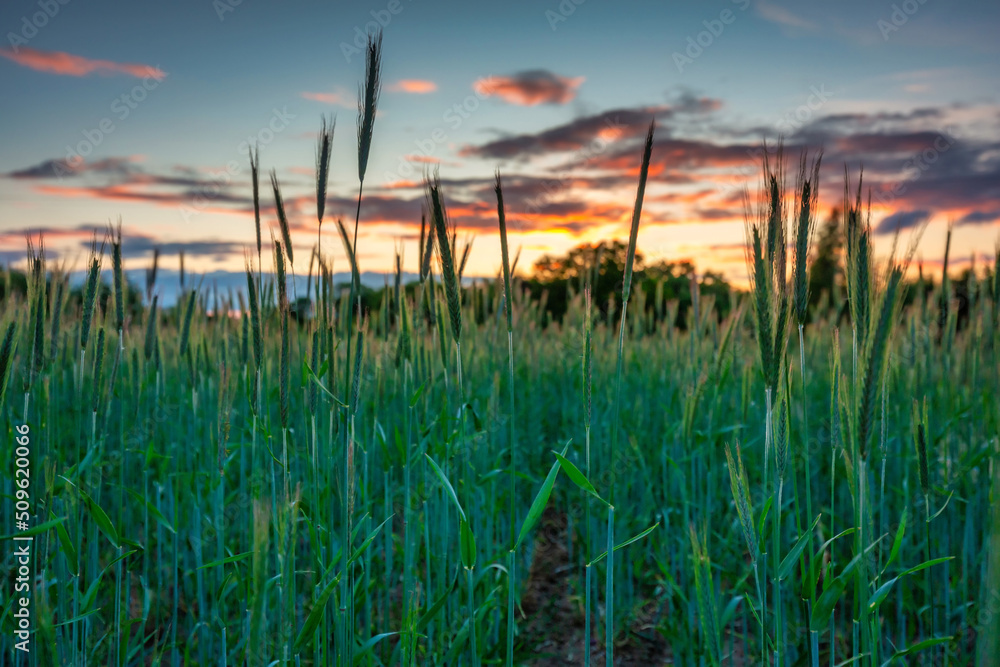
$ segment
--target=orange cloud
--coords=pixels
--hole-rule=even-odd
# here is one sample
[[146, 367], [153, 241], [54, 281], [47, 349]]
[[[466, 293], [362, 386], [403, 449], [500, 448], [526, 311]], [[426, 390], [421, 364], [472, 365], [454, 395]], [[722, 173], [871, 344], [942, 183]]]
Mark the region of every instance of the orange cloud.
[[44, 232], [44, 239], [47, 243], [53, 240], [60, 241], [88, 241], [93, 238], [95, 234], [104, 234], [107, 229], [96, 225], [83, 225], [76, 228], [47, 227], [43, 230], [23, 229], [0, 232], [0, 245], [9, 246], [16, 246], [24, 243], [25, 236]]
[[135, 184], [123, 184], [98, 187], [80, 187], [40, 185], [32, 188], [36, 193], [69, 198], [92, 198], [119, 202], [150, 203], [165, 207], [197, 206], [196, 212], [201, 213], [228, 214], [246, 214], [237, 208], [228, 208], [218, 204], [225, 203], [227, 198], [220, 197], [220, 203], [210, 206], [197, 204], [192, 196], [182, 193], [163, 193], [137, 190], [133, 185], [144, 185], [139, 182]]
[[388, 86], [387, 90], [391, 92], [401, 92], [415, 94], [424, 94], [433, 92], [437, 90], [437, 86], [433, 81], [414, 79], [404, 79]]
[[526, 106], [532, 106], [544, 103], [549, 104], [566, 104], [575, 97], [577, 88], [584, 81], [584, 77], [562, 77], [546, 70], [533, 70], [516, 73], [510, 76], [492, 76], [475, 81], [472, 88], [482, 96], [496, 96], [508, 103]]
[[303, 98], [328, 104], [351, 108], [355, 106], [356, 102], [352, 99], [342, 90], [338, 90], [333, 92], [304, 92], [300, 94]]
[[416, 189], [423, 188], [424, 184], [421, 182], [413, 180], [408, 180], [405, 179], [396, 181], [380, 186], [384, 189]]
[[404, 156], [405, 160], [412, 163], [421, 164], [445, 165], [452, 166], [461, 166], [462, 163], [457, 161], [444, 160], [436, 157], [417, 154], [409, 154]]
[[168, 76], [162, 69], [147, 65], [120, 63], [104, 60], [94, 60], [64, 52], [39, 50], [26, 47], [21, 47], [15, 51], [8, 49], [0, 49], [1, 55], [19, 64], [35, 70], [65, 75], [82, 77], [93, 73], [108, 74], [121, 73], [140, 78], [152, 78], [159, 81]]

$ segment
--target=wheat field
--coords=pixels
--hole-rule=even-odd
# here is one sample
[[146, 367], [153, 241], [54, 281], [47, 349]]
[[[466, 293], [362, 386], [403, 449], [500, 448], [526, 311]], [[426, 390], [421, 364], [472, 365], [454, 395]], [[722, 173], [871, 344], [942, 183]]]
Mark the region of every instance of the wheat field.
[[[342, 245], [353, 279], [338, 285], [318, 242], [309, 258], [296, 254], [276, 175], [261, 189], [260, 157], [251, 152], [256, 244], [246, 250], [246, 288], [226, 294], [186, 285], [176, 305], [159, 305], [154, 267], [144, 296], [125, 280], [122, 253], [128, 227], [115, 226], [94, 246], [82, 287], [73, 288], [64, 266], [45, 256], [44, 239], [29, 239], [23, 292], [7, 267], [0, 310], [4, 519], [22, 511], [14, 460], [24, 458], [30, 473], [29, 527], [5, 530], [0, 624], [3, 664], [26, 665], [885, 665], [995, 665], [1000, 642], [1000, 262], [960, 276], [919, 274], [906, 238], [892, 257], [875, 257], [862, 186], [847, 177], [844, 201], [844, 282], [817, 302], [809, 297], [820, 163], [803, 157], [794, 183], [786, 183], [782, 158], [761, 165], [761, 189], [747, 200], [746, 251], [750, 290], [733, 292], [725, 316], [694, 282], [683, 318], [663, 316], [677, 305], [632, 274], [655, 127], [651, 124], [642, 155], [622, 281], [611, 304], [593, 304], [588, 278], [570, 292], [566, 315], [555, 323], [526, 289], [508, 251], [502, 175], [495, 186], [502, 269], [494, 279], [463, 277], [467, 253], [447, 213], [447, 191], [429, 177], [419, 252], [397, 260], [396, 276], [376, 300], [362, 299], [357, 228], [365, 223], [363, 188], [353, 221], [323, 219], [333, 126], [323, 121], [316, 152], [317, 238]], [[381, 40], [369, 40], [358, 127], [358, 176], [363, 187], [380, 91]], [[17, 648], [19, 581], [16, 536], [32, 537], [30, 654]], [[277, 218], [269, 245], [260, 202], [273, 198]]]

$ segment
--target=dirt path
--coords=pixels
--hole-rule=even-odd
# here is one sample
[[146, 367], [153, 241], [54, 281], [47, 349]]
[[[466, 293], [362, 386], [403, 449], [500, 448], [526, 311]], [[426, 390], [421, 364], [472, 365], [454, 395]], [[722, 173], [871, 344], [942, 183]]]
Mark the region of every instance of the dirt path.
[[[584, 619], [583, 600], [571, 592], [570, 581], [577, 576], [576, 565], [570, 563], [567, 547], [567, 519], [565, 514], [557, 512], [550, 506], [543, 515], [535, 542], [535, 551], [522, 599], [522, 608], [527, 618], [521, 622], [520, 640], [523, 644], [523, 653], [536, 656], [519, 664], [533, 667], [575, 667], [583, 663], [584, 643]], [[655, 611], [650, 604], [633, 623], [629, 631], [619, 636], [615, 649], [615, 667], [651, 667], [673, 664], [666, 641], [651, 627]], [[603, 667], [605, 663], [603, 629], [592, 626], [592, 667]]]

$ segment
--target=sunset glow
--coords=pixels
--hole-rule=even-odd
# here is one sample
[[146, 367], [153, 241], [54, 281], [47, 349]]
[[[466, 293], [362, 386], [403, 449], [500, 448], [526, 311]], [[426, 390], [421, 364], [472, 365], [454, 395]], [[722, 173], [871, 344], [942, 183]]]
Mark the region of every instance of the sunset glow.
[[[360, 254], [365, 272], [389, 272], [395, 247], [408, 247], [407, 261], [414, 264], [425, 177], [438, 171], [449, 210], [461, 233], [477, 236], [466, 275], [495, 276], [499, 261], [492, 179], [497, 167], [504, 176], [512, 246], [523, 246], [522, 273], [541, 255], [562, 253], [581, 243], [625, 236], [637, 179], [642, 138], [651, 118], [658, 124], [638, 247], [648, 258], [692, 260], [699, 270], [719, 271], [738, 284], [743, 283], [743, 190], [758, 183], [762, 139], [773, 148], [782, 138], [790, 182], [802, 151], [822, 152], [821, 216], [843, 202], [845, 166], [855, 183], [863, 167], [879, 249], [887, 250], [892, 232], [928, 224], [917, 255], [929, 266], [942, 256], [945, 226], [953, 222], [952, 267], [991, 257], [1000, 226], [1000, 108], [996, 36], [1000, 11], [993, 3], [923, 4], [901, 25], [891, 6], [857, 2], [803, 7], [791, 3], [734, 1], [672, 9], [641, 2], [614, 5], [582, 3], [568, 16], [526, 1], [490, 11], [447, 2], [403, 3], [385, 26], [384, 81], [361, 210]], [[29, 30], [32, 4], [16, 1], [0, 10], [10, 43], [0, 49], [0, 75], [12, 92], [2, 100], [4, 152], [0, 160], [0, 262], [23, 262], [25, 233], [44, 231], [48, 251], [78, 261], [98, 231], [121, 215], [126, 239], [145, 249], [129, 255], [130, 270], [149, 262], [153, 244], [185, 249], [189, 271], [238, 272], [254, 235], [247, 152], [259, 144], [263, 170], [276, 169], [282, 181], [297, 257], [307, 258], [317, 236], [314, 172], [315, 139], [322, 114], [337, 117], [326, 219], [353, 218], [358, 190], [356, 120], [358, 82], [364, 77], [363, 37], [381, 8], [328, 6], [307, 21], [295, 21], [290, 8], [241, 4], [222, 12], [205, 3], [184, 3], [147, 18], [134, 8], [112, 13], [69, 5], [44, 26]], [[345, 266], [334, 224], [322, 229], [323, 251]], [[276, 225], [271, 197], [264, 196], [264, 223]]]

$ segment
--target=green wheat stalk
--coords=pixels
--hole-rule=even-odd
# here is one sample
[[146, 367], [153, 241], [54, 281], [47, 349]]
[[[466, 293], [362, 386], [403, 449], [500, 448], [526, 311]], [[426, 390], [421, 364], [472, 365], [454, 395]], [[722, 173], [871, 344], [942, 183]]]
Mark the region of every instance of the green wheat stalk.
[[515, 627], [514, 607], [517, 582], [516, 571], [516, 515], [515, 511], [516, 491], [515, 389], [514, 376], [514, 358], [512, 312], [513, 308], [506, 220], [500, 173], [497, 169], [495, 180], [495, 190], [501, 247], [505, 315], [507, 328], [508, 358], [509, 410], [509, 491], [510, 502], [509, 530], [510, 548], [508, 556], [508, 589], [507, 612], [506, 666], [513, 667], [513, 646]]
[[[616, 366], [615, 417], [610, 449], [609, 465], [615, 466], [617, 443], [619, 437], [624, 340], [626, 327], [626, 317], [631, 287], [639, 224], [643, 199], [650, 163], [655, 126], [655, 119], [650, 124], [645, 140], [636, 198], [632, 216], [627, 254], [624, 270], [622, 293], [622, 309], [620, 321]], [[605, 648], [607, 665], [613, 665], [614, 609], [613, 589], [614, 573], [614, 565], [613, 522], [616, 480], [612, 475], [610, 486], [608, 510], [608, 557], [606, 573], [606, 627]]]

